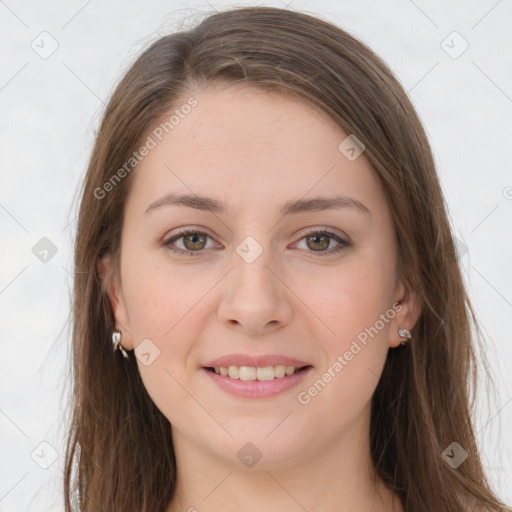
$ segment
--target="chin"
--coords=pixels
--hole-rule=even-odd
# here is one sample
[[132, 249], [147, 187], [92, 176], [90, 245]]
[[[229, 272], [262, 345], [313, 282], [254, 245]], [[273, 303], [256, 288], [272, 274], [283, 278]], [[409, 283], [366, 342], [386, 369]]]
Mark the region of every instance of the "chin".
[[258, 424], [263, 428], [259, 429], [253, 425], [238, 425], [238, 429], [233, 426], [229, 430], [233, 437], [224, 436], [220, 443], [212, 440], [210, 449], [216, 453], [219, 458], [227, 459], [228, 463], [234, 465], [238, 469], [269, 470], [291, 468], [307, 455], [305, 451], [310, 443], [303, 432], [290, 431], [290, 428], [279, 431], [278, 422], [272, 421], [259, 421]]

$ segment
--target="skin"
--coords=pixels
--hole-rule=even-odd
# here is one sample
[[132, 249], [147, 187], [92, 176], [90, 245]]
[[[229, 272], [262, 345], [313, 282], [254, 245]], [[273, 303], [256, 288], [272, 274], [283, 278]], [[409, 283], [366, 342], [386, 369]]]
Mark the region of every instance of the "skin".
[[[364, 154], [350, 162], [337, 147], [348, 136], [328, 116], [302, 101], [285, 95], [264, 93], [244, 85], [191, 91], [199, 104], [138, 164], [126, 204], [121, 246], [120, 275], [116, 274], [108, 257], [98, 266], [109, 283], [109, 297], [125, 350], [132, 350], [148, 338], [161, 353], [148, 367], [136, 359], [147, 392], [171, 423], [178, 470], [177, 491], [167, 511], [303, 511], [402, 510], [396, 498], [372, 474], [369, 445], [370, 403], [388, 352], [402, 343], [397, 328], [412, 329], [420, 314], [419, 298], [396, 275], [396, 243], [391, 215], [382, 188]], [[230, 396], [215, 385], [200, 367], [208, 361], [232, 353], [285, 355], [309, 362], [314, 368], [303, 383], [272, 398], [250, 399]], [[306, 406], [298, 402], [298, 393], [306, 391], [351, 345], [358, 335], [377, 320], [397, 302], [402, 308]], [[348, 207], [280, 216], [279, 209], [286, 200], [343, 194], [364, 203], [369, 212]], [[144, 213], [148, 205], [170, 192], [207, 195], [225, 203], [227, 214], [217, 214], [178, 205], [165, 205]], [[196, 256], [179, 255], [162, 246], [180, 227], [194, 226], [210, 237]], [[325, 226], [352, 243], [337, 253], [321, 255], [339, 243], [331, 237], [328, 248], [309, 238]], [[240, 257], [235, 248], [248, 236], [252, 236], [264, 251], [250, 264]], [[247, 442], [252, 442], [263, 456], [253, 468], [244, 467], [236, 454]], [[179, 239], [173, 245], [189, 252], [196, 240]]]

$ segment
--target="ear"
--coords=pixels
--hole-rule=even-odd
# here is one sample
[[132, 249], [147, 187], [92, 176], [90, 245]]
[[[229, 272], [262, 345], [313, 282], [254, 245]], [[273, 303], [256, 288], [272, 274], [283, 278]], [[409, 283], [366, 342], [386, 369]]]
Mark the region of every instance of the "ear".
[[122, 335], [121, 340], [121, 344], [125, 350], [133, 350], [134, 346], [128, 312], [122, 290], [119, 274], [114, 267], [110, 254], [100, 259], [97, 264], [97, 270], [102, 283], [102, 288], [107, 295], [114, 318], [115, 329], [121, 331]]
[[389, 346], [393, 348], [397, 347], [402, 343], [403, 339], [397, 331], [404, 328], [410, 330], [413, 338], [415, 337], [412, 331], [418, 320], [422, 312], [423, 304], [421, 299], [408, 280], [403, 279], [398, 282], [395, 292], [395, 298], [393, 304], [397, 304], [393, 308], [396, 312], [394, 318], [390, 321]]

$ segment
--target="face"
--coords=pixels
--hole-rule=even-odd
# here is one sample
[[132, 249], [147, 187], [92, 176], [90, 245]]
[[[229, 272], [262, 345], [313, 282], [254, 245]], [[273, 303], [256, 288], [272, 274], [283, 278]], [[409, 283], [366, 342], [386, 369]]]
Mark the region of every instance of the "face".
[[191, 92], [197, 102], [161, 140], [148, 132], [157, 142], [133, 172], [131, 188], [126, 203], [121, 245], [120, 274], [113, 279], [109, 295], [125, 350], [136, 349], [138, 368], [150, 396], [172, 425], [174, 439], [221, 460], [240, 465], [251, 456], [262, 456], [258, 467], [274, 468], [295, 464], [360, 432], [368, 433], [370, 402], [389, 349], [401, 344], [398, 327], [412, 328], [414, 314], [406, 289], [396, 275], [396, 250], [392, 218], [382, 189], [363, 152], [358, 158], [338, 147], [348, 136], [324, 114], [298, 99], [239, 86]]

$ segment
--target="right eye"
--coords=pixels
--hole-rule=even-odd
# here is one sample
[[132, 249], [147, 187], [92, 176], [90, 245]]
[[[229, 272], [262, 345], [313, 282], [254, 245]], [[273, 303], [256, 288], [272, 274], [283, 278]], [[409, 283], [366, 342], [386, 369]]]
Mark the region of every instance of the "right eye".
[[[162, 245], [174, 253], [190, 256], [196, 256], [205, 250], [212, 247], [206, 247], [207, 240], [212, 238], [205, 233], [196, 229], [186, 229], [162, 242]], [[175, 243], [181, 240], [183, 247], [176, 247]]]

